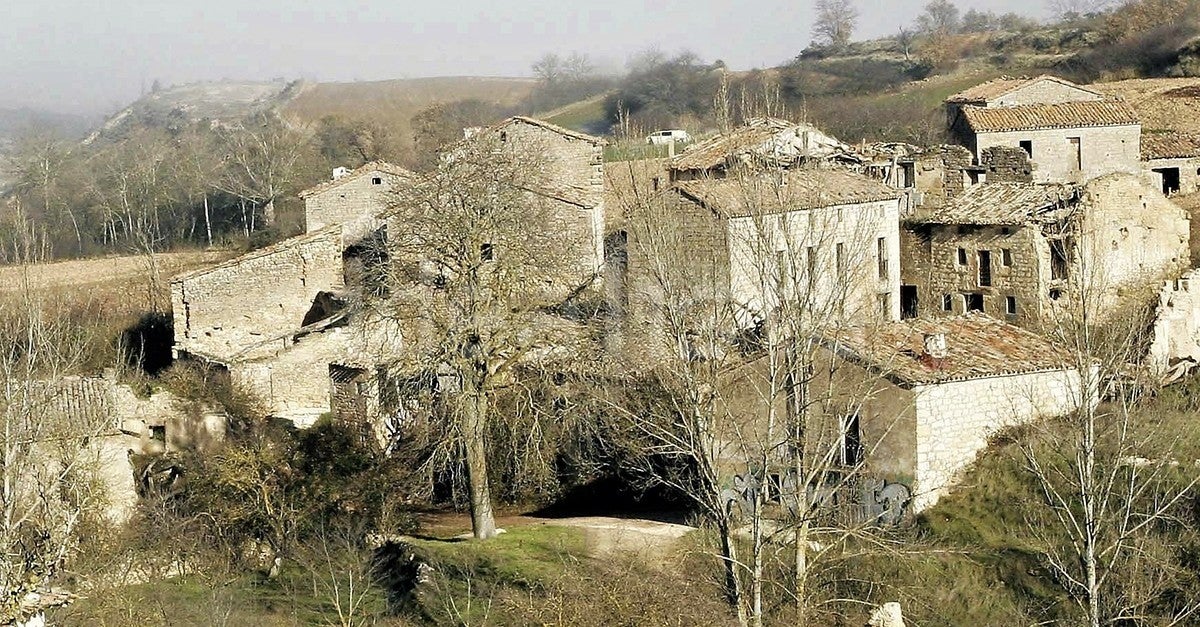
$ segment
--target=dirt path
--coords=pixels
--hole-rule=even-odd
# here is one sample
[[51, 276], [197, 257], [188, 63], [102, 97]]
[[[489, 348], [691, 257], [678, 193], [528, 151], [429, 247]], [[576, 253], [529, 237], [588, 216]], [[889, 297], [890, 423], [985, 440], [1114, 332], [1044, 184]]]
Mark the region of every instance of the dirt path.
[[[592, 557], [603, 557], [618, 554], [634, 554], [649, 557], [666, 558], [675, 550], [680, 539], [697, 528], [690, 526], [645, 519], [596, 516], [549, 518], [521, 515], [502, 515], [497, 518], [498, 527], [506, 529], [525, 526], [552, 526], [577, 528], [582, 530], [588, 555]], [[470, 521], [466, 514], [450, 512], [423, 513], [418, 516], [424, 529], [434, 535], [450, 537], [462, 536], [469, 537]]]

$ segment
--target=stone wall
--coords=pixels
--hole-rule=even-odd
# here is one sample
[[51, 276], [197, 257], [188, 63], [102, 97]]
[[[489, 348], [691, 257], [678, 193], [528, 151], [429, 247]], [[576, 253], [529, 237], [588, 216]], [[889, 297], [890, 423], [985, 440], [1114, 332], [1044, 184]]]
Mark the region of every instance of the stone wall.
[[176, 352], [195, 354], [222, 362], [233, 360], [246, 351], [260, 346], [269, 349], [285, 346], [290, 342], [289, 333], [301, 327], [319, 292], [339, 290], [343, 284], [342, 247], [339, 227], [335, 226], [251, 252], [216, 266], [181, 276], [171, 282]]
[[[764, 284], [773, 285], [782, 264], [784, 271], [795, 274], [784, 281], [787, 286], [806, 286], [809, 308], [823, 318], [838, 317], [854, 324], [899, 320], [899, 200], [889, 200], [797, 211], [773, 216], [732, 218], [728, 220], [730, 267], [730, 295], [740, 311], [761, 316], [775, 307], [778, 299], [774, 288], [764, 292]], [[887, 271], [881, 277], [880, 251]], [[807, 277], [810, 267], [816, 271], [816, 277]], [[750, 326], [751, 320], [741, 319], [743, 326]], [[842, 265], [839, 276], [838, 260], [839, 249]]]
[[347, 180], [305, 197], [305, 212], [306, 232], [310, 233], [335, 224], [343, 224], [343, 238], [348, 244], [355, 242], [378, 227], [375, 216], [388, 208], [392, 191], [403, 181], [398, 175], [375, 169], [348, 176]]
[[[919, 316], [943, 316], [958, 315], [968, 311], [965, 294], [981, 294], [983, 301], [983, 311], [992, 317], [1022, 326], [1032, 326], [1040, 319], [1042, 303], [1049, 280], [1049, 248], [1037, 226], [1021, 225], [998, 227], [905, 224], [903, 231], [904, 272], [903, 284], [917, 286]], [[987, 251], [991, 258], [991, 286], [980, 286], [980, 251]], [[1015, 298], [1016, 313], [1010, 315], [1008, 297]], [[959, 264], [959, 248], [965, 252], [966, 264]], [[1005, 249], [1012, 264], [1005, 264]], [[948, 295], [950, 308], [944, 306]]]
[[[1124, 125], [1119, 126], [981, 133], [975, 135], [974, 148], [977, 160], [987, 150], [995, 146], [1019, 147], [1022, 141], [1032, 141], [1033, 179], [1037, 182], [1083, 182], [1096, 177], [1115, 172], [1140, 172], [1142, 168], [1140, 160], [1140, 125]], [[1080, 139], [1078, 158], [1068, 138]]]
[[972, 167], [974, 156], [968, 149], [959, 146], [943, 145], [929, 150], [918, 157], [914, 164], [915, 188], [920, 197], [919, 206], [940, 207], [950, 198], [960, 195], [968, 182], [966, 171]]
[[[961, 472], [973, 462], [977, 454], [987, 447], [989, 438], [1003, 428], [1029, 422], [1039, 418], [1066, 414], [1079, 406], [1081, 395], [1081, 377], [1073, 370], [1056, 371], [973, 379], [915, 387], [917, 457], [913, 509], [919, 511], [931, 506], [953, 486]], [[953, 337], [947, 339], [953, 350]]]
[[981, 152], [980, 159], [980, 165], [984, 170], [985, 182], [1002, 182], [1029, 183], [1033, 181], [1032, 168], [1028, 155], [1022, 148], [1007, 146], [993, 146]]
[[1164, 159], [1157, 159], [1144, 162], [1144, 173], [1147, 184], [1154, 189], [1165, 192], [1163, 174], [1155, 170], [1168, 169], [1179, 169], [1179, 190], [1174, 193], [1189, 194], [1200, 192], [1200, 156], [1192, 158]]
[[1177, 279], [1165, 282], [1159, 294], [1151, 344], [1147, 361], [1154, 372], [1161, 375], [1167, 371], [1174, 362], [1181, 360], [1200, 362], [1200, 270], [1192, 270]]
[[[332, 385], [329, 373], [329, 365], [344, 358], [348, 347], [356, 345], [351, 335], [356, 331], [346, 328], [336, 328], [305, 336], [286, 348], [269, 355], [231, 365], [230, 372], [233, 382], [255, 392], [266, 402], [272, 415], [291, 420], [299, 427], [311, 426], [322, 414], [332, 411], [331, 398]], [[368, 359], [375, 356], [365, 355]]]

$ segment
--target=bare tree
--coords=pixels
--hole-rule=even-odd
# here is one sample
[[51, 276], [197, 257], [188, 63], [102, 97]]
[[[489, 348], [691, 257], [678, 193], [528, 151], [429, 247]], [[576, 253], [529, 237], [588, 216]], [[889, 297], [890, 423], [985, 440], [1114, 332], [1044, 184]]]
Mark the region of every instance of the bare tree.
[[[1027, 469], [1036, 480], [1045, 508], [1029, 515], [1032, 533], [1041, 539], [1056, 582], [1079, 604], [1088, 624], [1093, 626], [1135, 619], [1163, 592], [1159, 581], [1148, 586], [1127, 584], [1133, 572], [1153, 572], [1162, 567], [1145, 548], [1155, 526], [1178, 524], [1178, 510], [1194, 497], [1198, 478], [1173, 476], [1172, 460], [1162, 458], [1175, 448], [1170, 439], [1178, 434], [1158, 434], [1158, 447], [1137, 428], [1141, 402], [1145, 394], [1142, 382], [1130, 376], [1144, 359], [1149, 313], [1135, 291], [1124, 291], [1125, 307], [1115, 316], [1111, 299], [1117, 288], [1111, 274], [1107, 239], [1091, 231], [1088, 222], [1079, 217], [1062, 225], [1072, 263], [1065, 294], [1052, 309], [1046, 333], [1072, 353], [1080, 379], [1072, 394], [1078, 402], [1078, 409], [1063, 419], [1042, 424], [1021, 445]], [[1191, 600], [1175, 610], [1171, 625], [1191, 619], [1200, 607]]]
[[564, 328], [571, 326], [553, 313], [557, 305], [594, 279], [594, 269], [579, 260], [587, 245], [560, 215], [577, 216], [575, 207], [566, 208], [548, 195], [545, 168], [539, 146], [524, 142], [508, 142], [502, 133], [484, 133], [454, 147], [433, 171], [396, 193], [388, 230], [388, 267], [392, 296], [380, 313], [401, 323], [408, 356], [396, 367], [434, 373], [453, 382], [444, 386], [461, 461], [466, 470], [473, 531], [476, 538], [489, 538], [497, 534], [487, 456], [490, 424], [500, 418], [494, 411], [495, 393], [510, 380], [517, 365], [562, 345]]
[[[17, 620], [25, 595], [49, 584], [63, 569], [78, 549], [81, 530], [104, 504], [104, 491], [96, 486], [94, 447], [102, 435], [113, 428], [106, 407], [80, 403], [79, 388], [83, 383], [70, 377], [87, 355], [89, 335], [72, 326], [65, 316], [56, 316], [30, 283], [27, 270], [17, 294], [0, 302], [0, 425], [0, 591], [0, 620]], [[31, 253], [27, 247], [18, 256]]]
[[816, 0], [815, 6], [816, 14], [812, 28], [812, 33], [814, 41], [831, 47], [840, 48], [845, 46], [849, 43], [858, 20], [858, 12], [851, 0]]
[[[225, 153], [226, 172], [218, 184], [222, 190], [239, 198], [261, 212], [264, 224], [270, 226], [275, 220], [275, 202], [285, 194], [295, 179], [306, 144], [305, 138], [298, 132], [287, 127], [283, 120], [263, 114], [243, 128], [225, 130], [222, 134]], [[254, 215], [243, 215], [243, 222], [246, 233], [254, 229]]]

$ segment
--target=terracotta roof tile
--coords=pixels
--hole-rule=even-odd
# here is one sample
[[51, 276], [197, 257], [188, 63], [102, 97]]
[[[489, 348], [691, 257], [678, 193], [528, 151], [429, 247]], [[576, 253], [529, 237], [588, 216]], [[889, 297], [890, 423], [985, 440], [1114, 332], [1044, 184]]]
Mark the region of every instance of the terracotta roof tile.
[[[1072, 369], [1074, 360], [1069, 352], [1040, 336], [977, 312], [971, 312], [957, 317], [938, 319], [914, 319], [877, 326], [842, 330], [827, 337], [826, 341], [837, 352], [884, 374], [899, 384], [912, 386], [989, 377]], [[948, 356], [936, 362], [923, 356], [925, 334], [945, 334]]]
[[1049, 104], [990, 107], [965, 106], [961, 111], [971, 128], [977, 133], [1060, 128], [1072, 128], [1129, 125], [1139, 124], [1138, 114], [1125, 103], [1120, 101], [1107, 100]]
[[970, 188], [941, 207], [919, 212], [906, 221], [912, 223], [966, 225], [1022, 225], [1043, 214], [1072, 206], [1074, 200], [1078, 198], [1078, 189], [1074, 186], [1062, 184], [1004, 183], [986, 183]]
[[676, 189], [685, 196], [698, 202], [723, 217], [735, 217], [779, 213], [800, 210], [898, 199], [903, 193], [873, 179], [843, 170], [829, 169], [793, 169], [786, 172], [784, 185], [778, 185], [770, 176], [747, 179], [730, 178], [684, 181], [676, 184]]
[[1143, 160], [1200, 157], [1200, 134], [1172, 132], [1164, 133], [1144, 133], [1141, 137], [1141, 151]]
[[413, 173], [399, 166], [383, 161], [373, 161], [365, 164], [336, 179], [329, 180], [299, 192], [298, 197], [305, 198], [329, 190], [373, 172], [380, 172], [404, 178], [412, 177]]

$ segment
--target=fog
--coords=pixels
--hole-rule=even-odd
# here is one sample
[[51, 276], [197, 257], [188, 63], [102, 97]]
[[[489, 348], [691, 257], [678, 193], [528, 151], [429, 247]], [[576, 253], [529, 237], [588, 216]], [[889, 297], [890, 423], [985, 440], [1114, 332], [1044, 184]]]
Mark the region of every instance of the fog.
[[[111, 112], [136, 97], [156, 79], [166, 85], [218, 79], [263, 80], [277, 77], [340, 81], [456, 75], [527, 76], [531, 62], [546, 51], [586, 53], [601, 66], [619, 70], [630, 55], [653, 45], [667, 52], [688, 48], [707, 60], [722, 59], [734, 70], [776, 65], [793, 57], [809, 43], [812, 3], [803, 0], [665, 1], [608, 0], [604, 2], [573, 2], [566, 0], [490, 0], [365, 2], [361, 0], [209, 0], [202, 2], [131, 0], [0, 0], [0, 107], [33, 107], [52, 111], [91, 114]], [[858, 1], [860, 16], [856, 39], [886, 36], [912, 20], [926, 0]], [[1006, 0], [958, 0], [960, 10], [1017, 11], [1040, 19], [1047, 17], [1043, 5]]]

